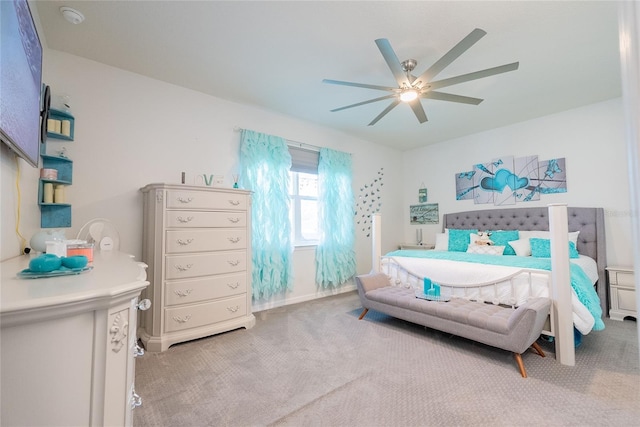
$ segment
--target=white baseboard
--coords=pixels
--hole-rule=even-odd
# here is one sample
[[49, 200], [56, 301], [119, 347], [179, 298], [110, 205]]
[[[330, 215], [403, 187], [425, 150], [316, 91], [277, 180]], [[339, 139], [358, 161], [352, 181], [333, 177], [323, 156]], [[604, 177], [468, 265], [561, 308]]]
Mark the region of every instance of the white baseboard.
[[337, 289], [320, 290], [313, 294], [310, 294], [289, 298], [285, 295], [278, 299], [267, 301], [254, 301], [252, 304], [252, 312], [255, 313], [261, 311], [299, 303], [349, 292], [356, 290], [356, 285], [352, 282], [344, 285]]

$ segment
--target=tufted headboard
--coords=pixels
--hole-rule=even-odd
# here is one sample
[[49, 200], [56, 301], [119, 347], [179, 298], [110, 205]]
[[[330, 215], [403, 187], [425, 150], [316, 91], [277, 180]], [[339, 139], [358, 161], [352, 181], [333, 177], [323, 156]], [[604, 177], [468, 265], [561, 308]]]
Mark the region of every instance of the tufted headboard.
[[[531, 208], [507, 208], [469, 211], [445, 214], [443, 216], [443, 228], [462, 229], [495, 230], [549, 230], [548, 207], [533, 207]], [[608, 312], [608, 292], [606, 284], [606, 245], [604, 225], [604, 208], [594, 208], [568, 207], [568, 232], [580, 231], [577, 244], [578, 252], [595, 259], [598, 267], [598, 280], [596, 287], [601, 303], [603, 314]]]

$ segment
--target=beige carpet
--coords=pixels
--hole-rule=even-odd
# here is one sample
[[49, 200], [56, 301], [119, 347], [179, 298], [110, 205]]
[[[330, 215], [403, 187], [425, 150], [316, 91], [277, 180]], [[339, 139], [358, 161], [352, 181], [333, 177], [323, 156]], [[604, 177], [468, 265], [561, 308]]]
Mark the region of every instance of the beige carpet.
[[525, 426], [640, 426], [640, 375], [636, 323], [631, 320], [619, 322], [606, 319], [606, 330], [586, 335], [576, 354], [576, 367], [562, 366], [555, 360], [551, 343], [539, 342], [548, 354], [543, 359], [530, 350], [523, 357], [529, 378], [522, 379], [512, 354], [395, 319], [370, 310], [362, 321], [357, 321], [361, 308], [355, 292], [257, 313], [257, 326], [173, 346], [163, 353], [147, 353], [136, 362], [136, 392], [143, 397], [143, 406], [134, 410], [134, 425], [139, 426]]

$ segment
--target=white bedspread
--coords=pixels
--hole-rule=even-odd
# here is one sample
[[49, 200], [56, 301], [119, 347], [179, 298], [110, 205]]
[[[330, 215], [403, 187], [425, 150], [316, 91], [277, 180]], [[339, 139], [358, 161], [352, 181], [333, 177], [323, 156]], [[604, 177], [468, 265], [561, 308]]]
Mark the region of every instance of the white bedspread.
[[[486, 301], [498, 301], [503, 303], [520, 305], [530, 297], [550, 296], [550, 271], [526, 269], [527, 273], [516, 275], [523, 268], [495, 265], [490, 265], [438, 259], [390, 256], [393, 262], [383, 261], [383, 270], [393, 278], [404, 279], [400, 276], [407, 274], [402, 269], [419, 278], [428, 277], [433, 281], [443, 286], [442, 293], [448, 293], [452, 296], [457, 296], [475, 299], [479, 298]], [[595, 324], [595, 320], [590, 312], [580, 301], [572, 288], [573, 321], [576, 328], [583, 334], [588, 334]], [[580, 266], [594, 285], [598, 278], [596, 262], [590, 258], [582, 255], [569, 261]], [[407, 280], [414, 288], [422, 289], [422, 282]], [[478, 287], [484, 284], [497, 284], [495, 286]], [[401, 268], [394, 266], [395, 261]]]

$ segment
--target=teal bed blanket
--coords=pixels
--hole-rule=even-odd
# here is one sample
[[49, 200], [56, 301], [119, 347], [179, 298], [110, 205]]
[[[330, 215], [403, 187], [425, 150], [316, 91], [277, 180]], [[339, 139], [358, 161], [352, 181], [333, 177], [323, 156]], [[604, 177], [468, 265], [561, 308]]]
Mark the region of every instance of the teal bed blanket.
[[[544, 258], [488, 255], [482, 254], [474, 254], [463, 252], [439, 251], [411, 250], [398, 250], [385, 254], [389, 257], [400, 257], [423, 258], [437, 259], [504, 266], [544, 270], [551, 271], [551, 258]], [[593, 330], [603, 330], [605, 326], [602, 320], [602, 311], [599, 298], [589, 278], [580, 266], [570, 263], [570, 279], [571, 285], [576, 294], [578, 299], [588, 310], [595, 319]]]

